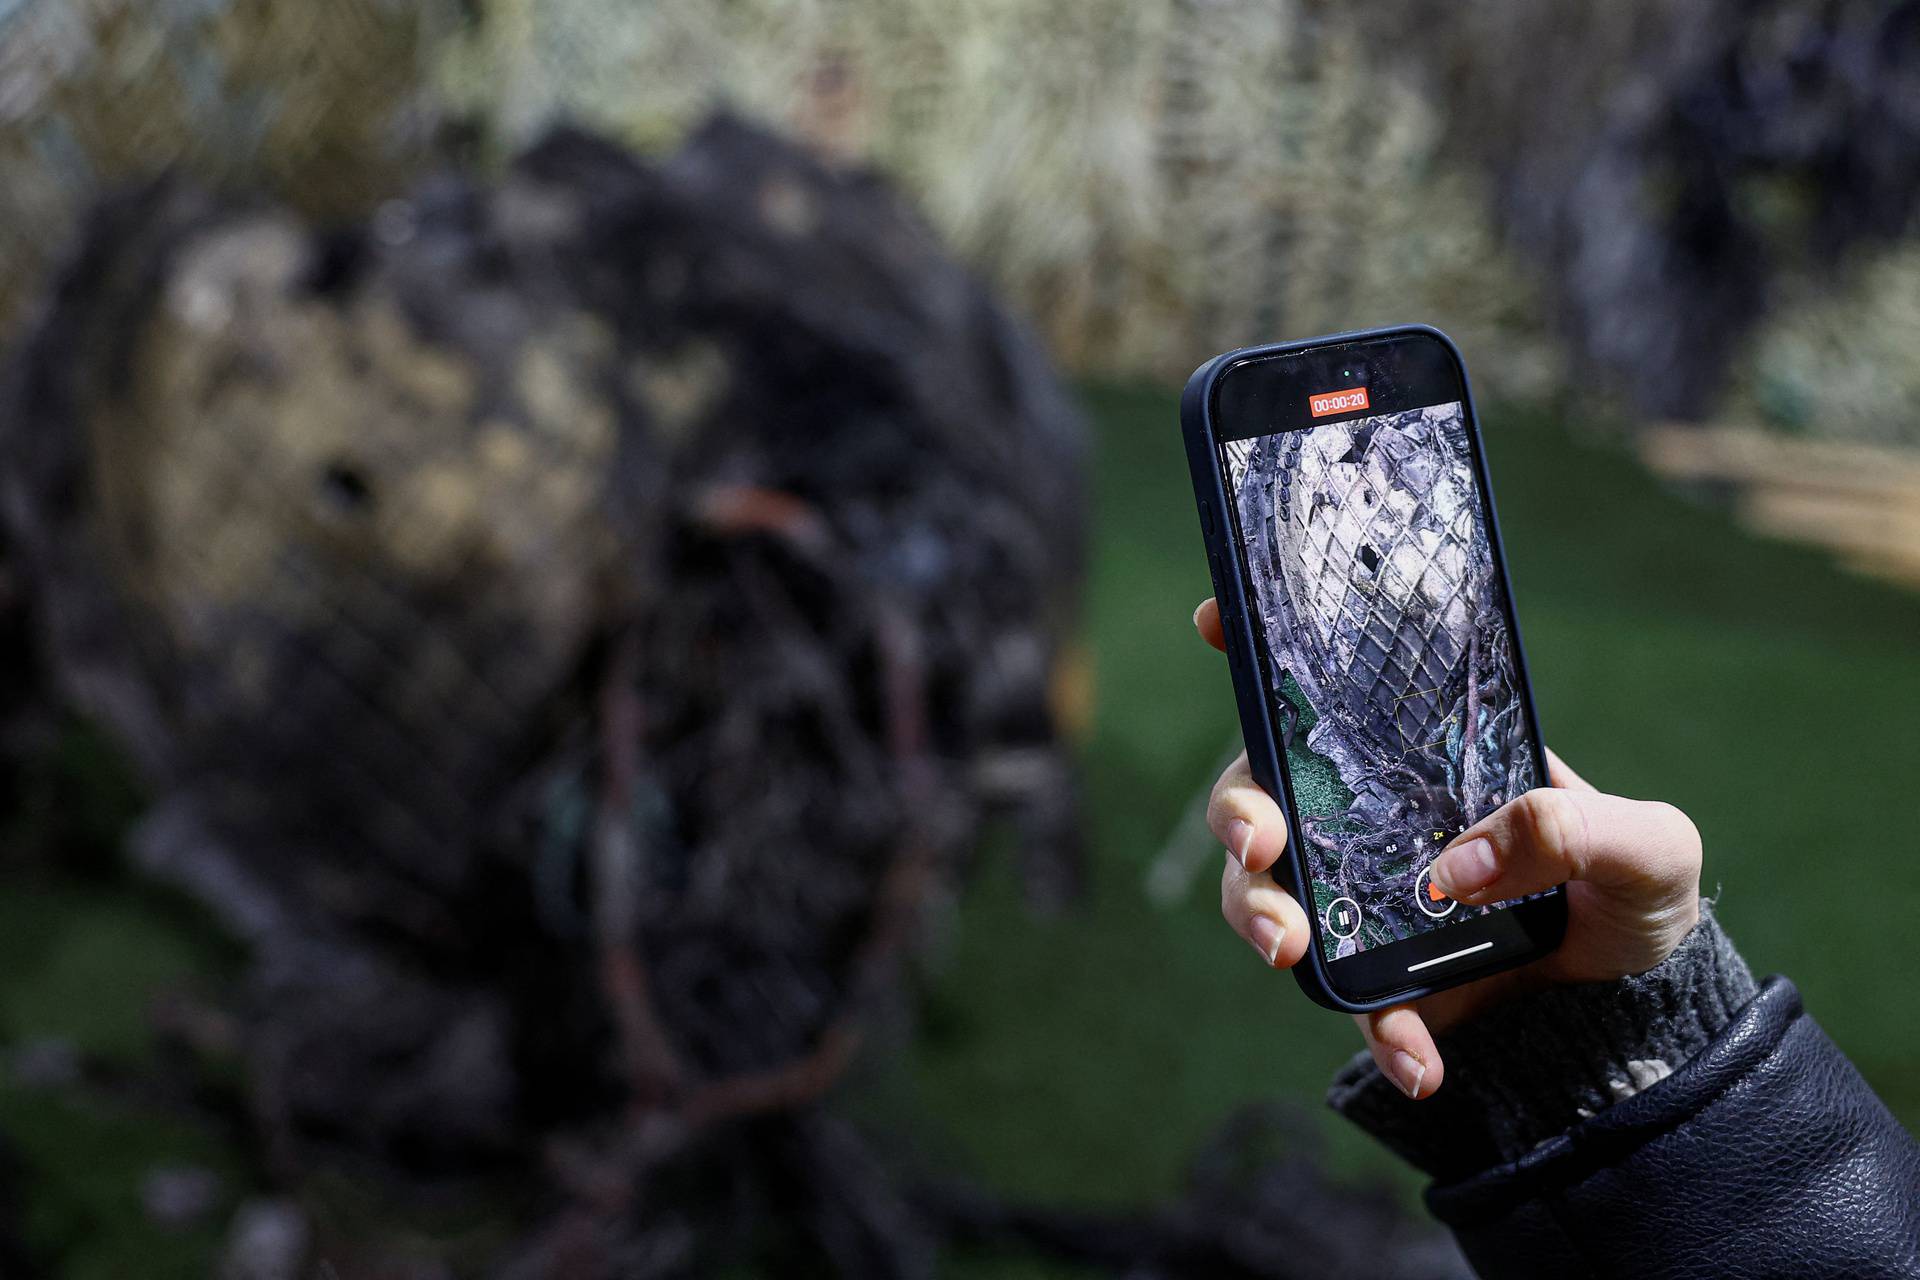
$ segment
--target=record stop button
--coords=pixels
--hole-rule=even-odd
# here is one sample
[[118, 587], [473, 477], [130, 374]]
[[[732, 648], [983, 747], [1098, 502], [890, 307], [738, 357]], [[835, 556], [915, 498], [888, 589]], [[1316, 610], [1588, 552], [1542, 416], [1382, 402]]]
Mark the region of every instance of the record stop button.
[[1326, 930], [1335, 937], [1343, 940], [1351, 938], [1358, 932], [1361, 922], [1361, 910], [1358, 903], [1350, 897], [1338, 897], [1327, 906], [1325, 921]]
[[1430, 917], [1438, 919], [1450, 915], [1459, 904], [1431, 882], [1432, 864], [1421, 871], [1416, 879], [1414, 890], [1416, 904], [1423, 913]]

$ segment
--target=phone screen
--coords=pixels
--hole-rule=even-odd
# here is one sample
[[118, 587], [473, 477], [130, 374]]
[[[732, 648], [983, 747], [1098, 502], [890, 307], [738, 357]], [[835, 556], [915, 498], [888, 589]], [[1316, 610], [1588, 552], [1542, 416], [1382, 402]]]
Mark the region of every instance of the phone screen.
[[1289, 803], [1297, 818], [1326, 960], [1344, 958], [1499, 911], [1455, 902], [1430, 884], [1428, 869], [1448, 840], [1510, 798], [1544, 782], [1504, 581], [1491, 533], [1490, 507], [1458, 374], [1411, 373], [1387, 352], [1300, 361], [1293, 377], [1270, 373], [1263, 421], [1219, 444], [1265, 685], [1285, 756]]

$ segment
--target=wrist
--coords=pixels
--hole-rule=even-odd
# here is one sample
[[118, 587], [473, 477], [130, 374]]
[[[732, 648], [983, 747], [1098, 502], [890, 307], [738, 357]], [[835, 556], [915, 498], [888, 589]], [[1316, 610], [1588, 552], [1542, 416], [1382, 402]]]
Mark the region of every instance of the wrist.
[[1447, 1084], [1428, 1101], [1410, 1102], [1362, 1056], [1336, 1078], [1329, 1103], [1436, 1178], [1514, 1158], [1610, 1104], [1650, 1086], [1690, 1060], [1753, 998], [1756, 988], [1751, 974], [1703, 903], [1699, 922], [1667, 958], [1645, 973], [1609, 982], [1562, 986], [1521, 994], [1478, 1013], [1439, 1037], [1438, 1047], [1447, 1067]]

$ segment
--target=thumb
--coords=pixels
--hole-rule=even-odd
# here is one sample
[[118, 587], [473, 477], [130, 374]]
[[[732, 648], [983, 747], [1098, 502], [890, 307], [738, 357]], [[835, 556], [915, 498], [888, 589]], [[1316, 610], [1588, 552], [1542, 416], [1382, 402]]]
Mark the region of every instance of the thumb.
[[1457, 836], [1434, 862], [1433, 881], [1450, 896], [1470, 904], [1504, 901], [1540, 892], [1567, 881], [1582, 881], [1636, 900], [1650, 900], [1697, 883], [1701, 841], [1691, 821], [1670, 804], [1637, 801], [1593, 791], [1541, 787], [1521, 795]]

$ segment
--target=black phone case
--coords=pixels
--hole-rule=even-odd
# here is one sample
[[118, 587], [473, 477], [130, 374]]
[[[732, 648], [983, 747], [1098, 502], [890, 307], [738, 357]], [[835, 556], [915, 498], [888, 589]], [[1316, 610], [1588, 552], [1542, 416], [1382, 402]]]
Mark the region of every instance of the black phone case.
[[[1250, 594], [1240, 558], [1229, 539], [1228, 500], [1212, 427], [1212, 400], [1216, 381], [1228, 367], [1243, 360], [1411, 333], [1431, 335], [1445, 346], [1459, 372], [1475, 467], [1486, 499], [1489, 543], [1511, 614], [1516, 613], [1473, 396], [1463, 357], [1452, 340], [1435, 327], [1415, 324], [1349, 332], [1283, 343], [1252, 346], [1226, 352], [1202, 364], [1189, 379], [1180, 398], [1181, 426], [1227, 646], [1230, 672], [1252, 776], [1278, 802], [1288, 827], [1285, 861], [1273, 869], [1276, 879], [1304, 905], [1313, 935], [1304, 958], [1292, 968], [1299, 985], [1313, 1001], [1330, 1009], [1357, 1014], [1399, 1004], [1532, 962], [1550, 949], [1455, 973], [1442, 980], [1360, 1001], [1348, 1000], [1333, 989], [1322, 947], [1322, 922], [1313, 908], [1303, 842], [1289, 786], [1283, 785], [1286, 767], [1263, 682], [1251, 624]], [[1532, 735], [1539, 778], [1546, 779], [1548, 771], [1516, 615], [1510, 627], [1524, 709]]]

